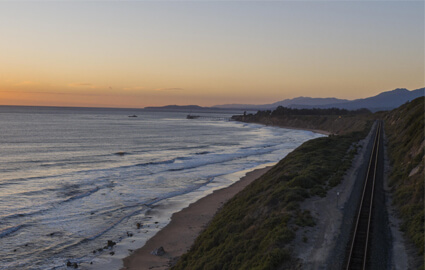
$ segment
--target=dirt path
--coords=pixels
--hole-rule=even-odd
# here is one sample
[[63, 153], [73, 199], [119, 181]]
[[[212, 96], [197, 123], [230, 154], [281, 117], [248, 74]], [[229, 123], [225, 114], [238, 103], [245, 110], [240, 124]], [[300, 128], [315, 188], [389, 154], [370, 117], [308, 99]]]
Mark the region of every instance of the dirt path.
[[346, 232], [347, 222], [344, 217], [344, 211], [353, 211], [348, 203], [354, 193], [358, 193], [358, 188], [355, 184], [358, 176], [363, 174], [365, 165], [368, 163], [368, 154], [371, 150], [371, 145], [373, 142], [372, 129], [366, 138], [357, 144], [361, 146], [358, 153], [353, 160], [352, 166], [347, 172], [341, 184], [329, 190], [326, 197], [322, 198], [316, 196], [305, 201], [301, 204], [301, 208], [309, 210], [316, 221], [316, 226], [300, 228], [297, 232], [294, 249], [294, 255], [302, 261], [302, 269], [337, 269], [342, 264], [341, 260], [333, 260], [335, 255], [334, 251], [337, 247], [337, 241], [341, 233]]

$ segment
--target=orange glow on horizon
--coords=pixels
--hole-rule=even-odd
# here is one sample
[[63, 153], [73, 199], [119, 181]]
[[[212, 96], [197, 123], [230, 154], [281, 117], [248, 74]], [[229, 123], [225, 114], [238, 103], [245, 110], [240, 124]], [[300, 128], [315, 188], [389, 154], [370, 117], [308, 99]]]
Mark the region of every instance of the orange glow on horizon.
[[424, 3], [420, 1], [331, 1], [221, 2], [161, 2], [128, 1], [120, 2], [15, 2], [0, 2], [0, 30], [4, 42], [0, 42], [0, 105], [78, 106], [99, 107], [137, 107], [174, 105], [192, 105], [209, 106], [223, 104], [266, 104], [301, 96], [349, 99], [365, 98], [397, 88], [417, 89], [424, 87]]

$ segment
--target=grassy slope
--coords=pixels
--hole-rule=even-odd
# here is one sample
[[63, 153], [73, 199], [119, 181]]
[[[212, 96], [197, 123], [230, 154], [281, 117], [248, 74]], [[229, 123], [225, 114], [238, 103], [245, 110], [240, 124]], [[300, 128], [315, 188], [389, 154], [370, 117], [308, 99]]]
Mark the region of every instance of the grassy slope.
[[313, 226], [315, 222], [309, 212], [300, 210], [298, 203], [311, 196], [316, 195], [324, 196], [329, 187], [338, 184], [345, 171], [351, 164], [351, 160], [357, 148], [350, 148], [353, 144], [366, 135], [371, 123], [363, 126], [363, 131], [356, 132], [342, 136], [325, 137], [308, 141], [287, 156], [262, 177], [258, 179], [229, 201], [224, 206], [216, 215], [206, 229], [196, 240], [189, 252], [184, 255], [173, 269], [275, 269], [293, 267], [296, 263], [291, 256], [290, 243], [294, 238], [295, 232], [299, 226]]
[[420, 254], [424, 253], [424, 162], [424, 98], [419, 98], [386, 114], [385, 118], [385, 124], [389, 147], [389, 155], [392, 167], [392, 171], [390, 177], [390, 183], [394, 196], [394, 202], [403, 221], [401, 228], [416, 245]]

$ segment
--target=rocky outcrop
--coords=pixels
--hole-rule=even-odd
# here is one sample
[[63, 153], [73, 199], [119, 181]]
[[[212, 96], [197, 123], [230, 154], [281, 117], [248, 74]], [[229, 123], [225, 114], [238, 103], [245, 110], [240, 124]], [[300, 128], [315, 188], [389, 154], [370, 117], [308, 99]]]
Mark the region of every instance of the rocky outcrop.
[[162, 246], [152, 251], [151, 254], [157, 256], [163, 256], [165, 253], [165, 251], [163, 247]]

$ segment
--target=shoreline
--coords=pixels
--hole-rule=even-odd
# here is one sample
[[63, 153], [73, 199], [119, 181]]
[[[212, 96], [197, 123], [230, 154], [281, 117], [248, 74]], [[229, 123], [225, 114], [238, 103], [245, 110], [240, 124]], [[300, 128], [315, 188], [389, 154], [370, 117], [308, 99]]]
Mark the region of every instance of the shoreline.
[[308, 131], [324, 135], [328, 136], [332, 134], [331, 132], [323, 130], [307, 128], [303, 128], [288, 126], [281, 125], [277, 124], [277, 125], [272, 124], [268, 124], [256, 122], [241, 122], [244, 123], [255, 124], [267, 126], [276, 127], [285, 129], [296, 130]]
[[[170, 222], [147, 241], [145, 245], [123, 259], [124, 266], [121, 270], [142, 269], [168, 269], [171, 263], [186, 252], [192, 245], [196, 238], [211, 220], [216, 213], [222, 206], [226, 202], [252, 182], [270, 170], [272, 166], [253, 170], [228, 187], [216, 190], [212, 193], [198, 200], [187, 207], [173, 214]], [[162, 256], [155, 256], [150, 252], [162, 246], [166, 253]]]
[[[229, 186], [214, 190], [212, 193], [200, 198], [187, 206], [172, 214], [170, 221], [155, 234], [146, 241], [144, 245], [131, 251], [132, 253], [127, 256], [123, 257], [120, 270], [145, 269], [169, 269], [172, 265], [176, 263], [177, 259], [189, 250], [198, 236], [206, 227], [223, 204], [233, 197], [251, 183], [260, 177], [275, 165], [268, 165], [268, 166], [248, 171], [244, 176], [242, 175], [234, 183]], [[326, 131], [304, 128], [296, 128], [287, 126], [271, 125], [275, 127], [296, 130], [301, 130], [316, 133], [327, 136], [332, 133]], [[164, 256], [156, 256], [151, 254], [151, 252], [161, 247], [165, 250]], [[260, 123], [251, 123], [255, 125]]]
[[298, 128], [294, 127], [286, 126], [277, 125], [276, 127], [287, 129], [300, 130], [309, 131], [320, 134], [328, 136], [332, 134], [332, 133], [327, 131], [314, 129], [304, 128]]

